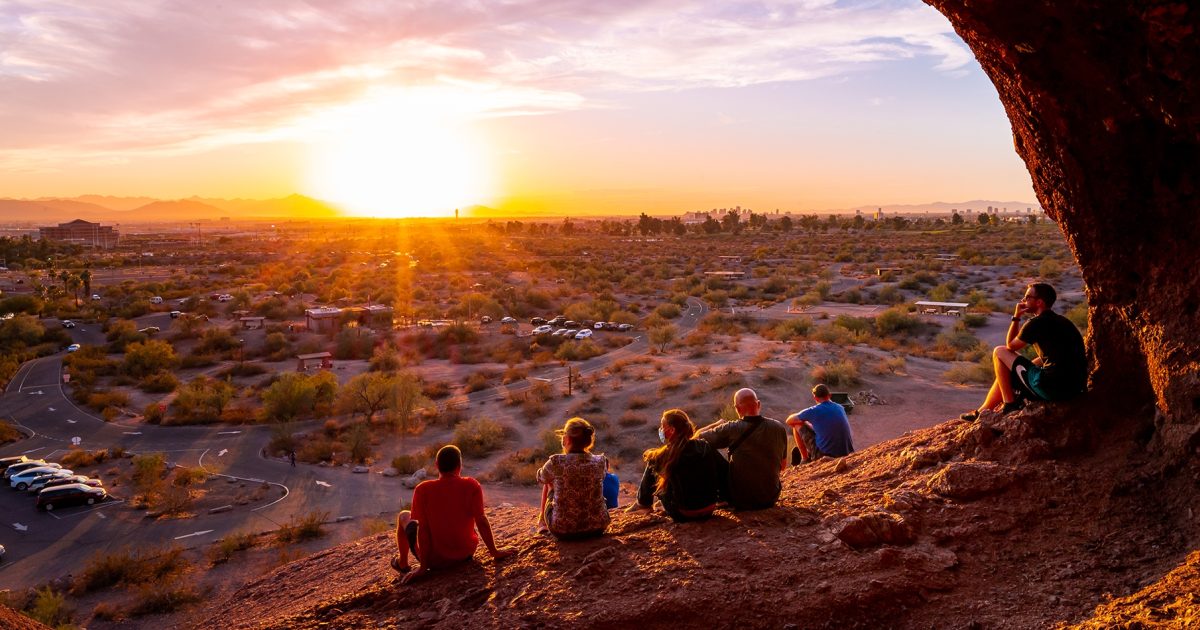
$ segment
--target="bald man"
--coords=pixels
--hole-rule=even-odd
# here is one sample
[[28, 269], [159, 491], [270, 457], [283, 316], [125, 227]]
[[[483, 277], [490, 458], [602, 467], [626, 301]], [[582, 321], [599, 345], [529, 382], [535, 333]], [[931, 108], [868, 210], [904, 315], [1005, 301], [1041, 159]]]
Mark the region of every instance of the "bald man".
[[722, 421], [704, 428], [696, 437], [705, 440], [714, 448], [729, 448], [730, 469], [729, 474], [730, 487], [728, 495], [730, 504], [737, 510], [752, 510], [773, 507], [781, 492], [780, 473], [786, 466], [788, 429], [782, 422], [761, 416], [761, 403], [753, 389], [744, 388], [734, 394], [734, 405], [739, 418], [735, 421]]

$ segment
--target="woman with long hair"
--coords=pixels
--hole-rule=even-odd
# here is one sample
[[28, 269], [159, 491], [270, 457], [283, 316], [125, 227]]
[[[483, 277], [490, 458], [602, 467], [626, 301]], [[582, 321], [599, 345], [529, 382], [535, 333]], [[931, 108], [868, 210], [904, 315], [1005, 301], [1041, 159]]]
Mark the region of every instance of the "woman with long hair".
[[543, 485], [539, 525], [559, 538], [579, 538], [603, 534], [610, 521], [603, 492], [603, 481], [608, 468], [608, 460], [602, 455], [592, 455], [591, 450], [595, 441], [595, 428], [585, 419], [576, 417], [569, 420], [558, 433], [562, 436], [563, 453], [552, 455], [537, 474], [537, 481]]
[[727, 496], [728, 464], [724, 457], [704, 440], [694, 438], [696, 428], [686, 413], [679, 409], [671, 409], [664, 412], [660, 421], [659, 436], [662, 446], [644, 451], [646, 466], [639, 489], [637, 501], [629, 510], [650, 510], [656, 496], [665, 511], [674, 521], [702, 520], [711, 516], [717, 504]]

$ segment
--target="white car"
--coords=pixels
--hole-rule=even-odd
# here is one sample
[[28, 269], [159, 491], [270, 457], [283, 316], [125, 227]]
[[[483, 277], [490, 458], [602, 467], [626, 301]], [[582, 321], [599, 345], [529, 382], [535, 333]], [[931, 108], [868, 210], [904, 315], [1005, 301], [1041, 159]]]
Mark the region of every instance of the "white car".
[[164, 299], [160, 296], [154, 296], [149, 299], [150, 304], [162, 304]]
[[602, 321], [598, 321], [592, 326], [596, 330], [601, 330], [605, 329], [606, 325], [606, 323]]
[[583, 329], [574, 334], [574, 339], [581, 340], [589, 338], [593, 335], [593, 331], [589, 329]]
[[71, 343], [73, 344], [68, 345], [66, 349], [67, 353], [72, 353], [77, 351], [81, 348], [80, 344], [76, 343]]
[[41, 489], [48, 483], [52, 481], [76, 477], [71, 471], [67, 470], [56, 470], [56, 471], [39, 475], [28, 481], [27, 490], [32, 493], [35, 493]]
[[501, 318], [501, 323], [504, 324], [516, 324], [517, 320], [515, 318], [508, 316]]
[[532, 333], [535, 335], [540, 335], [550, 333], [554, 330], [550, 325], [542, 325], [533, 329]]
[[63, 328], [75, 328], [76, 326], [75, 322], [71, 320], [67, 319], [68, 320], [63, 320], [62, 323]]
[[20, 491], [26, 490], [34, 479], [43, 475], [61, 471], [67, 473], [68, 476], [73, 474], [73, 471], [62, 469], [60, 465], [56, 464], [47, 464], [49, 465], [28, 469], [17, 473], [10, 477], [10, 486]]
[[629, 331], [631, 330], [635, 327], [631, 324], [623, 323], [625, 324], [619, 324], [618, 326], [618, 330], [621, 331]]
[[91, 300], [96, 301], [97, 301], [101, 300], [101, 296], [98, 294], [92, 294], [91, 296]]
[[552, 336], [562, 336], [574, 332], [574, 331], [564, 328], [560, 328], [552, 333]]

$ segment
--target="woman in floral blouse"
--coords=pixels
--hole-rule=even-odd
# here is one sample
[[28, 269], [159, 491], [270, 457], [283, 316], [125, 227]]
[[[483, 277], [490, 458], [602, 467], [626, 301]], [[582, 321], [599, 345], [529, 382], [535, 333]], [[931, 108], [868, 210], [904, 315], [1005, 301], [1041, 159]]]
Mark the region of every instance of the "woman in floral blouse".
[[570, 418], [558, 433], [562, 436], [563, 453], [551, 456], [537, 474], [537, 480], [543, 487], [539, 524], [558, 538], [579, 538], [603, 534], [610, 521], [603, 494], [603, 480], [609, 464], [604, 456], [590, 454], [595, 440], [595, 428], [583, 418]]

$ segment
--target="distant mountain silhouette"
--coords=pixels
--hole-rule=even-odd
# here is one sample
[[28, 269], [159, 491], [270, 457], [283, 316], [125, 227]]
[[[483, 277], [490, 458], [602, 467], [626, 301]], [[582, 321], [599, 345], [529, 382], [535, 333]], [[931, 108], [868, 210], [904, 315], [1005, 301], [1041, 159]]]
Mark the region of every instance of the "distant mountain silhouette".
[[841, 213], [860, 211], [864, 214], [873, 213], [880, 209], [886, 214], [918, 214], [928, 212], [939, 214], [947, 214], [956, 209], [960, 212], [964, 212], [969, 209], [977, 213], [986, 211], [989, 206], [995, 209], [1006, 209], [1010, 212], [1017, 212], [1024, 213], [1028, 208], [1035, 212], [1040, 212], [1041, 208], [1039, 202], [982, 200], [978, 199], [960, 202], [943, 202], [939, 201], [925, 204], [883, 204], [859, 206], [845, 210], [839, 210], [833, 211]]
[[227, 217], [233, 220], [260, 219], [280, 219], [303, 220], [336, 218], [343, 215], [335, 206], [296, 193], [283, 198], [262, 200], [238, 199], [193, 198], [176, 200], [159, 200], [141, 197], [113, 197], [97, 195], [86, 195], [74, 198], [0, 199], [0, 221], [30, 223], [47, 225], [79, 219], [109, 223], [136, 223], [210, 221]]

